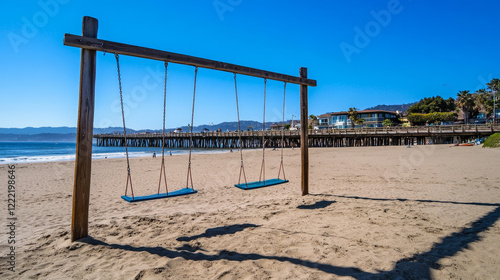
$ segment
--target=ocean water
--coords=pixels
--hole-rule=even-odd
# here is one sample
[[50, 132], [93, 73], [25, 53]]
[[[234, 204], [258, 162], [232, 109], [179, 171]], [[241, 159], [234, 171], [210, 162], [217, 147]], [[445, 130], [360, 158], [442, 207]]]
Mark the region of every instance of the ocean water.
[[[0, 142], [0, 164], [9, 164], [22, 163], [39, 162], [62, 161], [68, 161], [75, 160], [76, 143], [60, 142]], [[125, 147], [101, 147], [93, 145], [92, 159], [115, 158], [125, 158]], [[142, 157], [151, 156], [155, 151], [157, 156], [161, 156], [161, 148], [155, 147], [129, 147], [129, 157]], [[170, 149], [164, 149], [167, 156], [170, 150], [173, 155], [189, 153], [187, 149]], [[194, 149], [192, 153], [216, 153], [225, 152], [225, 150]]]

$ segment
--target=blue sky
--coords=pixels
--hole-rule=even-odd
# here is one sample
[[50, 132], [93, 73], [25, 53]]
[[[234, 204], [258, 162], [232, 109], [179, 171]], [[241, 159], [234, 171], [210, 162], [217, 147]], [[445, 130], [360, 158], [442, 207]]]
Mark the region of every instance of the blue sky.
[[[63, 45], [63, 34], [68, 33], [80, 35], [82, 16], [92, 16], [99, 20], [98, 38], [196, 56], [298, 76], [299, 67], [308, 67], [309, 78], [316, 79], [319, 86], [309, 89], [309, 113], [314, 114], [345, 110], [352, 106], [361, 109], [380, 104], [396, 104], [413, 102], [431, 96], [455, 97], [459, 90], [477, 90], [492, 78], [500, 78], [499, 54], [500, 32], [498, 21], [499, 1], [432, 1], [428, 0], [338, 1], [266, 1], [256, 0], [114, 1], [41, 0], [37, 1], [0, 1], [0, 59], [1, 63], [0, 88], [0, 127], [77, 126], [80, 49]], [[162, 127], [163, 84], [163, 62], [121, 56], [121, 68], [125, 101], [127, 126], [136, 129], [150, 128], [157, 129]], [[198, 75], [198, 89], [196, 102], [195, 125], [237, 120], [232, 73], [200, 69]], [[113, 55], [98, 53], [97, 60], [95, 127], [121, 126], [116, 63]], [[190, 122], [194, 67], [170, 64], [168, 78], [167, 127], [186, 125]], [[262, 121], [263, 108], [263, 79], [238, 75], [241, 119]], [[283, 83], [268, 80], [267, 121], [280, 121], [282, 112]], [[299, 85], [287, 85], [286, 118], [299, 115]]]

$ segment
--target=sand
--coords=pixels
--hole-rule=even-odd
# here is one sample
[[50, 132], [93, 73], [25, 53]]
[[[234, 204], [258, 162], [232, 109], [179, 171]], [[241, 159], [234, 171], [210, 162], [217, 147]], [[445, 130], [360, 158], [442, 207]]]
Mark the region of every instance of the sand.
[[[199, 194], [131, 204], [120, 199], [125, 187], [126, 163], [124, 159], [94, 160], [92, 172], [89, 237], [74, 243], [69, 241], [74, 167], [74, 162], [58, 162], [16, 165], [17, 193], [16, 264], [14, 273], [8, 270], [7, 226], [2, 227], [0, 279], [327, 279], [500, 279], [500, 149], [484, 149], [480, 147], [450, 147], [446, 145], [407, 147], [310, 148], [310, 196], [300, 196], [300, 150], [285, 149], [285, 169], [289, 183], [256, 190], [244, 191], [232, 186], [238, 181], [239, 153], [193, 154], [193, 181]], [[155, 193], [158, 184], [160, 158], [136, 158], [131, 160], [135, 195]], [[187, 155], [167, 157], [167, 177], [170, 191], [186, 185]], [[260, 168], [261, 150], [244, 151], [246, 173], [250, 181], [257, 180]], [[276, 177], [279, 165], [280, 152], [268, 150], [266, 156], [266, 177]], [[6, 199], [1, 200], [2, 225], [8, 224]], [[0, 173], [6, 182], [7, 165], [0, 165]], [[5, 186], [2, 195], [8, 197]]]

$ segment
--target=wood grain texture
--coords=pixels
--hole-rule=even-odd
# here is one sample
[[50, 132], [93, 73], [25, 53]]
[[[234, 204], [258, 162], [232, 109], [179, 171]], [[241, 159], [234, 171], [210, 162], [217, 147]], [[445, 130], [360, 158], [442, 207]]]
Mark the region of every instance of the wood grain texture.
[[311, 86], [317, 86], [316, 81], [302, 77], [297, 77], [249, 67], [243, 66], [207, 59], [154, 49], [109, 41], [92, 38], [89, 36], [80, 36], [69, 34], [65, 34], [64, 39], [64, 44], [68, 46], [78, 47], [83, 49], [107, 52], [162, 61], [168, 61], [174, 63], [195, 66], [234, 73], [280, 81], [297, 84]]
[[[300, 108], [301, 130], [300, 142], [301, 144], [301, 185], [302, 195], [307, 195], [309, 192], [309, 157], [308, 148], [309, 144], [308, 139], [308, 85], [300, 85]], [[300, 77], [306, 79], [307, 79], [307, 68], [302, 67], [300, 70]]]
[[[76, 154], [72, 214], [71, 231], [71, 242], [82, 238], [88, 236], [88, 223], [89, 201], [91, 177], [92, 149], [94, 110], [95, 90], [96, 68], [96, 51], [85, 49], [81, 49], [81, 55], [79, 101]], [[89, 17], [83, 17], [82, 34], [89, 37], [97, 37], [98, 23], [97, 19]]]

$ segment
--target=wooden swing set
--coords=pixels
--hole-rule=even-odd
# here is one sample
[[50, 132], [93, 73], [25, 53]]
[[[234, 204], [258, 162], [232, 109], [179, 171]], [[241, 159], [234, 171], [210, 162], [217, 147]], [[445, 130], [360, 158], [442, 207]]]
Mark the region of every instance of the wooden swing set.
[[[284, 99], [285, 95], [287, 82], [300, 85], [301, 152], [301, 185], [302, 195], [307, 195], [309, 182], [308, 144], [308, 86], [316, 86], [316, 81], [307, 78], [307, 68], [301, 68], [299, 77], [293, 76], [207, 59], [142, 47], [97, 39], [98, 21], [94, 18], [85, 16], [83, 20], [82, 29], [82, 36], [64, 34], [64, 45], [81, 48], [81, 55], [77, 136], [71, 231], [71, 242], [88, 236], [88, 221], [91, 175], [93, 128], [95, 96], [96, 62], [96, 51], [114, 53], [117, 61], [118, 75], [121, 95], [121, 81], [118, 55], [125, 55], [161, 61], [165, 62], [165, 76], [168, 63], [173, 63], [195, 66], [195, 82], [194, 89], [196, 93], [196, 75], [198, 67], [234, 73], [235, 82], [236, 102], [239, 122], [239, 113], [236, 78], [236, 74], [264, 78], [265, 85], [268, 79], [285, 82]], [[264, 146], [261, 173], [259, 181], [248, 183], [244, 172], [242, 153], [241, 155], [240, 182], [242, 173], [246, 182], [234, 185], [244, 190], [288, 182], [286, 179], [279, 179], [282, 169], [284, 177], [283, 156], [283, 149], [281, 155], [281, 161], [278, 179], [265, 180], [264, 154]], [[186, 184], [186, 189], [160, 194], [160, 189], [162, 173], [166, 181], [164, 159], [164, 152], [162, 147], [162, 162], [158, 192], [152, 198], [159, 198], [177, 195], [195, 193], [191, 180], [191, 190]], [[126, 192], [127, 192], [129, 181], [131, 187], [130, 167], [127, 155], [127, 166], [128, 172]], [[125, 194], [124, 199], [132, 202], [137, 200], [132, 191], [132, 197]], [[188, 173], [188, 184], [190, 179], [191, 154], [190, 150]], [[265, 86], [264, 87], [264, 125], [263, 130], [265, 130]], [[164, 107], [163, 135], [165, 135], [165, 108]], [[122, 111], [124, 132], [126, 138], [125, 118]], [[193, 122], [194, 112], [194, 93], [193, 95], [193, 107], [191, 123]], [[166, 75], [165, 78], [165, 89], [164, 96], [166, 96]], [[128, 150], [125, 143], [126, 152], [128, 156]], [[284, 106], [283, 108], [283, 122], [284, 120]], [[265, 142], [263, 138], [263, 147]]]

